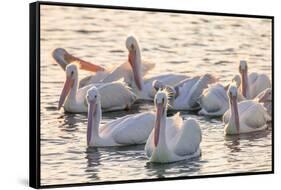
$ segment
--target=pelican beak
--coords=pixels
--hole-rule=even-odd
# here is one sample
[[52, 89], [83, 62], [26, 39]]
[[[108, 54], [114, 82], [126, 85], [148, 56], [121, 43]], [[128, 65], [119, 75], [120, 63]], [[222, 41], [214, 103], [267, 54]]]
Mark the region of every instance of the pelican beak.
[[89, 62], [83, 60], [68, 53], [67, 53], [65, 54], [64, 55], [64, 59], [69, 63], [74, 62], [78, 62], [79, 66], [79, 70], [80, 69], [93, 72], [104, 71], [106, 70], [102, 67]]
[[96, 111], [96, 99], [95, 101], [89, 102], [88, 115], [87, 133], [87, 144], [89, 147], [91, 140], [92, 135], [94, 120], [94, 115]]
[[240, 132], [240, 124], [238, 111], [237, 96], [232, 96], [231, 99], [232, 104], [233, 108], [235, 124], [238, 135]]
[[140, 69], [139, 64], [141, 64], [137, 62], [136, 51], [137, 50], [130, 50], [129, 53], [128, 60], [132, 68], [134, 77], [134, 80], [139, 90], [142, 90], [142, 78]]
[[68, 75], [64, 85], [63, 89], [60, 96], [58, 108], [60, 111], [60, 109], [64, 103], [67, 95], [68, 95], [70, 90], [73, 86], [74, 82], [74, 79], [73, 79], [69, 76]]
[[163, 115], [163, 104], [159, 103], [156, 103], [156, 120], [155, 124], [154, 139], [154, 143], [155, 147], [158, 145], [160, 132], [161, 119]]
[[241, 69], [242, 81], [242, 94], [246, 99], [247, 97], [247, 93], [246, 95], [248, 86], [247, 76], [247, 72], [244, 68], [242, 71]]

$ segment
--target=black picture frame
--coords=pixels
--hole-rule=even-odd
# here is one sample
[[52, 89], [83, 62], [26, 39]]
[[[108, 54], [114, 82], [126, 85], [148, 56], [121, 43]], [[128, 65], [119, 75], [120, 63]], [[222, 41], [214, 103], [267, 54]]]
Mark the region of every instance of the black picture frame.
[[[29, 185], [34, 188], [54, 188], [61, 187], [84, 186], [92, 185], [113, 184], [127, 183], [144, 182], [174, 180], [181, 180], [186, 179], [219, 177], [251, 175], [270, 174], [274, 174], [274, 16], [239, 14], [228, 13], [206, 12], [197, 11], [177, 10], [160, 9], [152, 8], [131, 7], [85, 4], [75, 3], [47, 2], [37, 1], [29, 4], [29, 42], [30, 46], [29, 53], [30, 60], [29, 71], [30, 71], [29, 78], [29, 121], [30, 125], [29, 130]], [[84, 7], [91, 8], [100, 8], [124, 10], [143, 11], [163, 12], [187, 14], [215, 16], [237, 17], [269, 19], [272, 23], [272, 55], [272, 79], [271, 77], [272, 85], [272, 142], [272, 170], [263, 172], [249, 172], [226, 174], [219, 174], [207, 175], [193, 176], [177, 177], [154, 179], [125, 180], [121, 181], [107, 181], [91, 183], [66, 184], [60, 185], [49, 185], [45, 186], [40, 184], [40, 5], [59, 6]]]

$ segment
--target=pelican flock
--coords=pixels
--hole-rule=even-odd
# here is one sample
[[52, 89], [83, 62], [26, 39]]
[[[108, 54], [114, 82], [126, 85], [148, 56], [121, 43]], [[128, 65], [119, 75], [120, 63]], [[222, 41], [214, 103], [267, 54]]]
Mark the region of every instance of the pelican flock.
[[[266, 130], [272, 118], [272, 97], [271, 82], [268, 76], [262, 73], [248, 72], [248, 63], [242, 59], [239, 63], [239, 75], [234, 73], [232, 80], [224, 84], [215, 75], [208, 73], [198, 76], [189, 76], [179, 73], [161, 73], [152, 77], [147, 77], [148, 73], [159, 65], [142, 60], [140, 44], [135, 36], [128, 36], [125, 42], [125, 46], [128, 52], [128, 56], [123, 63], [113, 68], [109, 68], [86, 61], [71, 54], [62, 48], [57, 48], [52, 52], [52, 56], [56, 63], [64, 70], [66, 78], [58, 102], [58, 109], [64, 108], [65, 112], [80, 113], [88, 113], [86, 141], [88, 147], [100, 147], [123, 146], [145, 144], [144, 149], [149, 162], [167, 163], [190, 159], [201, 155], [202, 132], [198, 121], [194, 118], [182, 118], [178, 112], [167, 118], [167, 113], [171, 111], [185, 111], [200, 115], [199, 117], [221, 117], [224, 127], [224, 135], [236, 135]], [[154, 102], [154, 110], [123, 116], [106, 123], [102, 122], [102, 113], [110, 111], [129, 110], [136, 101], [144, 103]], [[92, 73], [79, 81], [78, 73], [81, 69]]]

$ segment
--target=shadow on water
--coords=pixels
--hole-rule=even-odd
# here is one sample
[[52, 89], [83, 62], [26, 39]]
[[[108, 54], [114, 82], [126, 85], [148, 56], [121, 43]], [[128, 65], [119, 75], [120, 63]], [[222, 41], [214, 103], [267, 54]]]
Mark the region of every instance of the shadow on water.
[[145, 167], [147, 170], [148, 175], [152, 176], [156, 176], [158, 178], [163, 178], [168, 177], [176, 173], [182, 173], [186, 176], [191, 175], [199, 171], [200, 171], [201, 166], [200, 161], [200, 157], [196, 157], [198, 158], [194, 158], [186, 160], [176, 162], [168, 163], [163, 163], [165, 164], [159, 163], [155, 163], [147, 162], [145, 166]]
[[241, 150], [241, 141], [245, 141], [246, 140], [250, 142], [251, 142], [264, 139], [266, 137], [272, 133], [268, 130], [264, 130], [266, 131], [261, 131], [252, 133], [236, 135], [229, 135], [224, 137], [225, 142], [225, 146], [231, 150], [231, 152], [240, 152]]
[[91, 179], [99, 180], [100, 179], [98, 175], [99, 171], [99, 167], [101, 163], [100, 161], [101, 157], [101, 153], [95, 148], [88, 148], [86, 149], [86, 153], [87, 165], [85, 171], [88, 175], [89, 174], [88, 178]]
[[120, 159], [116, 159], [118, 158], [122, 158], [125, 160], [132, 157], [132, 152], [133, 150], [135, 155], [139, 153], [136, 153], [140, 151], [142, 152], [144, 149], [144, 145], [131, 145], [131, 146], [111, 147], [87, 147], [85, 152], [87, 161], [85, 172], [90, 175], [87, 177], [90, 179], [98, 180], [100, 179], [98, 175], [100, 173], [99, 169], [101, 169], [100, 165], [101, 166], [103, 162], [102, 158], [110, 159], [110, 163], [115, 163], [120, 162], [121, 165]]

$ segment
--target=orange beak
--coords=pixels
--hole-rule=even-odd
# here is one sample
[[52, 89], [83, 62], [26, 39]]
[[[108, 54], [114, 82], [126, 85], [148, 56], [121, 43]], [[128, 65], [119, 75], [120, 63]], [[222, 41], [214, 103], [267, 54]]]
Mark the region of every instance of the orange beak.
[[87, 143], [88, 147], [90, 145], [92, 132], [93, 131], [94, 117], [93, 119], [96, 109], [96, 102], [89, 102], [89, 106], [88, 117], [87, 132]]
[[69, 63], [76, 61], [79, 63], [79, 68], [83, 70], [94, 72], [103, 71], [105, 71], [105, 68], [102, 67], [89, 62], [85, 61], [70, 54], [65, 54], [64, 57], [65, 60]]
[[64, 103], [67, 95], [68, 95], [70, 90], [72, 87], [74, 83], [74, 81], [71, 77], [67, 77], [67, 78], [64, 85], [63, 89], [60, 96], [58, 108], [60, 111], [60, 109]]
[[241, 72], [242, 78], [242, 94], [246, 99], [247, 97], [247, 93], [246, 95], [247, 91], [248, 85], [247, 71], [246, 70], [242, 70], [242, 74]]
[[236, 129], [238, 134], [240, 133], [240, 124], [238, 111], [237, 98], [236, 96], [232, 96], [231, 99], [232, 104], [234, 113], [234, 117]]
[[131, 50], [129, 53], [128, 60], [132, 68], [134, 77], [134, 80], [139, 90], [142, 90], [142, 78], [141, 73], [138, 67], [137, 68], [136, 52], [135, 50]]
[[157, 103], [156, 106], [156, 119], [154, 133], [154, 142], [155, 148], [158, 144], [159, 140], [160, 130], [161, 118], [163, 114], [163, 104], [159, 103]]

